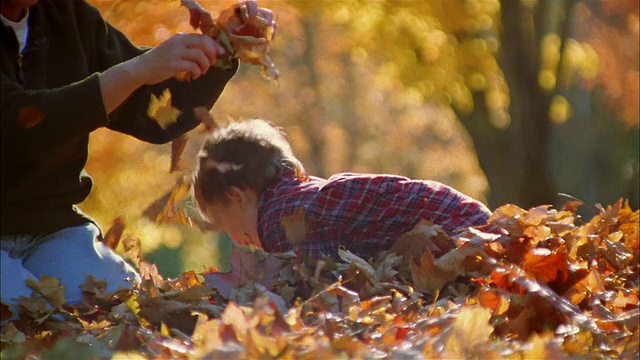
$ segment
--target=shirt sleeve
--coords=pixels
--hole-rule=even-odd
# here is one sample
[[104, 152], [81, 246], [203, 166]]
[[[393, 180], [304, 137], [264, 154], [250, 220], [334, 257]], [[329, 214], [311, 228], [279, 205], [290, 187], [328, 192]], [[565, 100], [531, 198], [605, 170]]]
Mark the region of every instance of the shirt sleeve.
[[[165, 143], [174, 139], [197, 126], [199, 122], [194, 113], [194, 108], [203, 107], [209, 110], [221, 94], [228, 81], [234, 76], [239, 64], [235, 60], [231, 69], [224, 69], [217, 67], [211, 67], [205, 75], [193, 81], [179, 81], [172, 78], [157, 84], [142, 87], [136, 91], [119, 107], [109, 115], [107, 127], [116, 131], [131, 135], [143, 141], [154, 143]], [[126, 35], [106, 21], [98, 14], [100, 21], [93, 21], [85, 25], [93, 30], [94, 37], [92, 49], [91, 66], [97, 71], [103, 71], [110, 67], [139, 55], [150, 49], [135, 46]], [[147, 111], [152, 94], [158, 97], [167, 89], [171, 92], [172, 100], [172, 106], [179, 110], [180, 114], [176, 123], [169, 125], [166, 129], [162, 129], [158, 123], [147, 115]], [[90, 12], [93, 7], [88, 5]]]

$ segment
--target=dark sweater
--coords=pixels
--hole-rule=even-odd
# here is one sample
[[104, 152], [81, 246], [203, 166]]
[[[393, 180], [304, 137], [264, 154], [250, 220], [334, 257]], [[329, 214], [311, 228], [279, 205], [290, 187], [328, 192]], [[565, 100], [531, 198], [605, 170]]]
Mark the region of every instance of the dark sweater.
[[[77, 205], [87, 198], [92, 188], [92, 180], [84, 170], [88, 155], [89, 133], [103, 126], [133, 136], [143, 141], [160, 144], [168, 142], [199, 125], [192, 109], [201, 106], [211, 108], [237, 69], [237, 62], [232, 71], [213, 68], [204, 76], [192, 82], [181, 82], [171, 79], [156, 85], [142, 87], [108, 117], [104, 108], [97, 74], [114, 65], [134, 57], [148, 50], [134, 46], [127, 37], [104, 20], [96, 8], [81, 0], [42, 0], [30, 9], [28, 41], [21, 57], [18, 52], [18, 42], [12, 29], [2, 25], [0, 54], [2, 74], [1, 83], [1, 235], [47, 233], [93, 220], [78, 209]], [[152, 94], [160, 95], [167, 87], [171, 90], [173, 106], [182, 111], [177, 122], [164, 130], [145, 114]]]

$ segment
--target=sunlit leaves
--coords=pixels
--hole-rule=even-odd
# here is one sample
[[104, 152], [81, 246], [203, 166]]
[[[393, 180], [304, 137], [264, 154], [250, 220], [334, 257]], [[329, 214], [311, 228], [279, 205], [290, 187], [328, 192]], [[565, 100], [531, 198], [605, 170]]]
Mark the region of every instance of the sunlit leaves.
[[[307, 356], [362, 358], [366, 357], [493, 358], [506, 356], [544, 358], [596, 355], [606, 358], [637, 358], [638, 331], [637, 242], [638, 211], [633, 211], [621, 200], [584, 225], [574, 224], [573, 212], [542, 206], [525, 210], [509, 204], [500, 208], [491, 221], [505, 227], [510, 234], [486, 236], [474, 229], [450, 240], [456, 244], [436, 256], [432, 251], [435, 244], [446, 244], [438, 228], [423, 222], [396, 248], [402, 255], [387, 251], [369, 262], [341, 248], [338, 258], [305, 263], [291, 253], [278, 255], [236, 250], [231, 256], [232, 268], [230, 273], [209, 272], [201, 276], [189, 271], [174, 279], [166, 279], [144, 267], [150, 265], [141, 257], [139, 244], [124, 233], [125, 250], [139, 267], [144, 280], [132, 290], [108, 295], [105, 282], [88, 277], [82, 288], [86, 295], [82, 304], [72, 307], [65, 305], [53, 307], [39, 294], [21, 300], [21, 318], [3, 329], [2, 342], [16, 354], [42, 354], [63, 347], [79, 347], [77, 351], [99, 351], [104, 357], [135, 356], [183, 358], [264, 358], [303, 358]], [[60, 289], [52, 279], [44, 278], [33, 287], [51, 300]], [[66, 336], [44, 329], [50, 327], [64, 329]], [[64, 323], [52, 316], [64, 316]]]

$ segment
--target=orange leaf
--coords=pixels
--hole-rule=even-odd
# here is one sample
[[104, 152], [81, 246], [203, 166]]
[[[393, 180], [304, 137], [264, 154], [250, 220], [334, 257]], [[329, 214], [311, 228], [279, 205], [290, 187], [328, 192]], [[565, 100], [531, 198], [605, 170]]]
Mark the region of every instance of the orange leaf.
[[568, 269], [567, 254], [565, 246], [561, 245], [555, 252], [545, 248], [538, 248], [530, 249], [524, 256], [522, 267], [528, 274], [548, 284], [557, 280], [564, 281], [568, 275]]

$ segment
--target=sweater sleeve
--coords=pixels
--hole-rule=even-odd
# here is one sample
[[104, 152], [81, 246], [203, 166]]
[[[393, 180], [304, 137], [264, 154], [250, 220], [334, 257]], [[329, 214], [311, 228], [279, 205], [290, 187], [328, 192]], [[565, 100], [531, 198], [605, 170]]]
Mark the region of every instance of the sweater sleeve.
[[[101, 98], [99, 80], [97, 74], [80, 81], [54, 89], [38, 90], [26, 90], [14, 79], [5, 73], [3, 68], [1, 87], [1, 109], [3, 150], [11, 150], [24, 153], [39, 153], [43, 150], [57, 146], [77, 137], [85, 135], [107, 123], [107, 118]], [[69, 121], [71, 113], [75, 119], [84, 119], [84, 121]]]
[[[210, 109], [221, 94], [227, 83], [236, 72], [238, 65], [237, 60], [231, 69], [224, 69], [213, 67], [203, 76], [196, 80], [188, 82], [169, 79], [160, 83], [139, 88], [125, 102], [109, 115], [107, 127], [116, 131], [131, 135], [143, 141], [154, 143], [164, 143], [174, 139], [197, 126], [199, 122], [194, 113], [194, 109], [200, 107]], [[91, 47], [91, 66], [97, 71], [102, 71], [121, 62], [128, 60], [149, 50], [148, 48], [140, 48], [133, 44], [128, 37], [101, 17], [99, 13], [88, 16], [78, 18], [80, 19], [90, 19], [100, 16], [100, 21], [91, 21], [79, 27], [92, 29], [93, 37], [89, 43]], [[147, 116], [147, 110], [151, 99], [151, 95], [160, 96], [168, 88], [172, 96], [172, 106], [178, 109], [180, 113], [176, 123], [172, 124], [165, 129], [161, 128], [156, 121]], [[86, 11], [98, 11], [88, 4]]]

